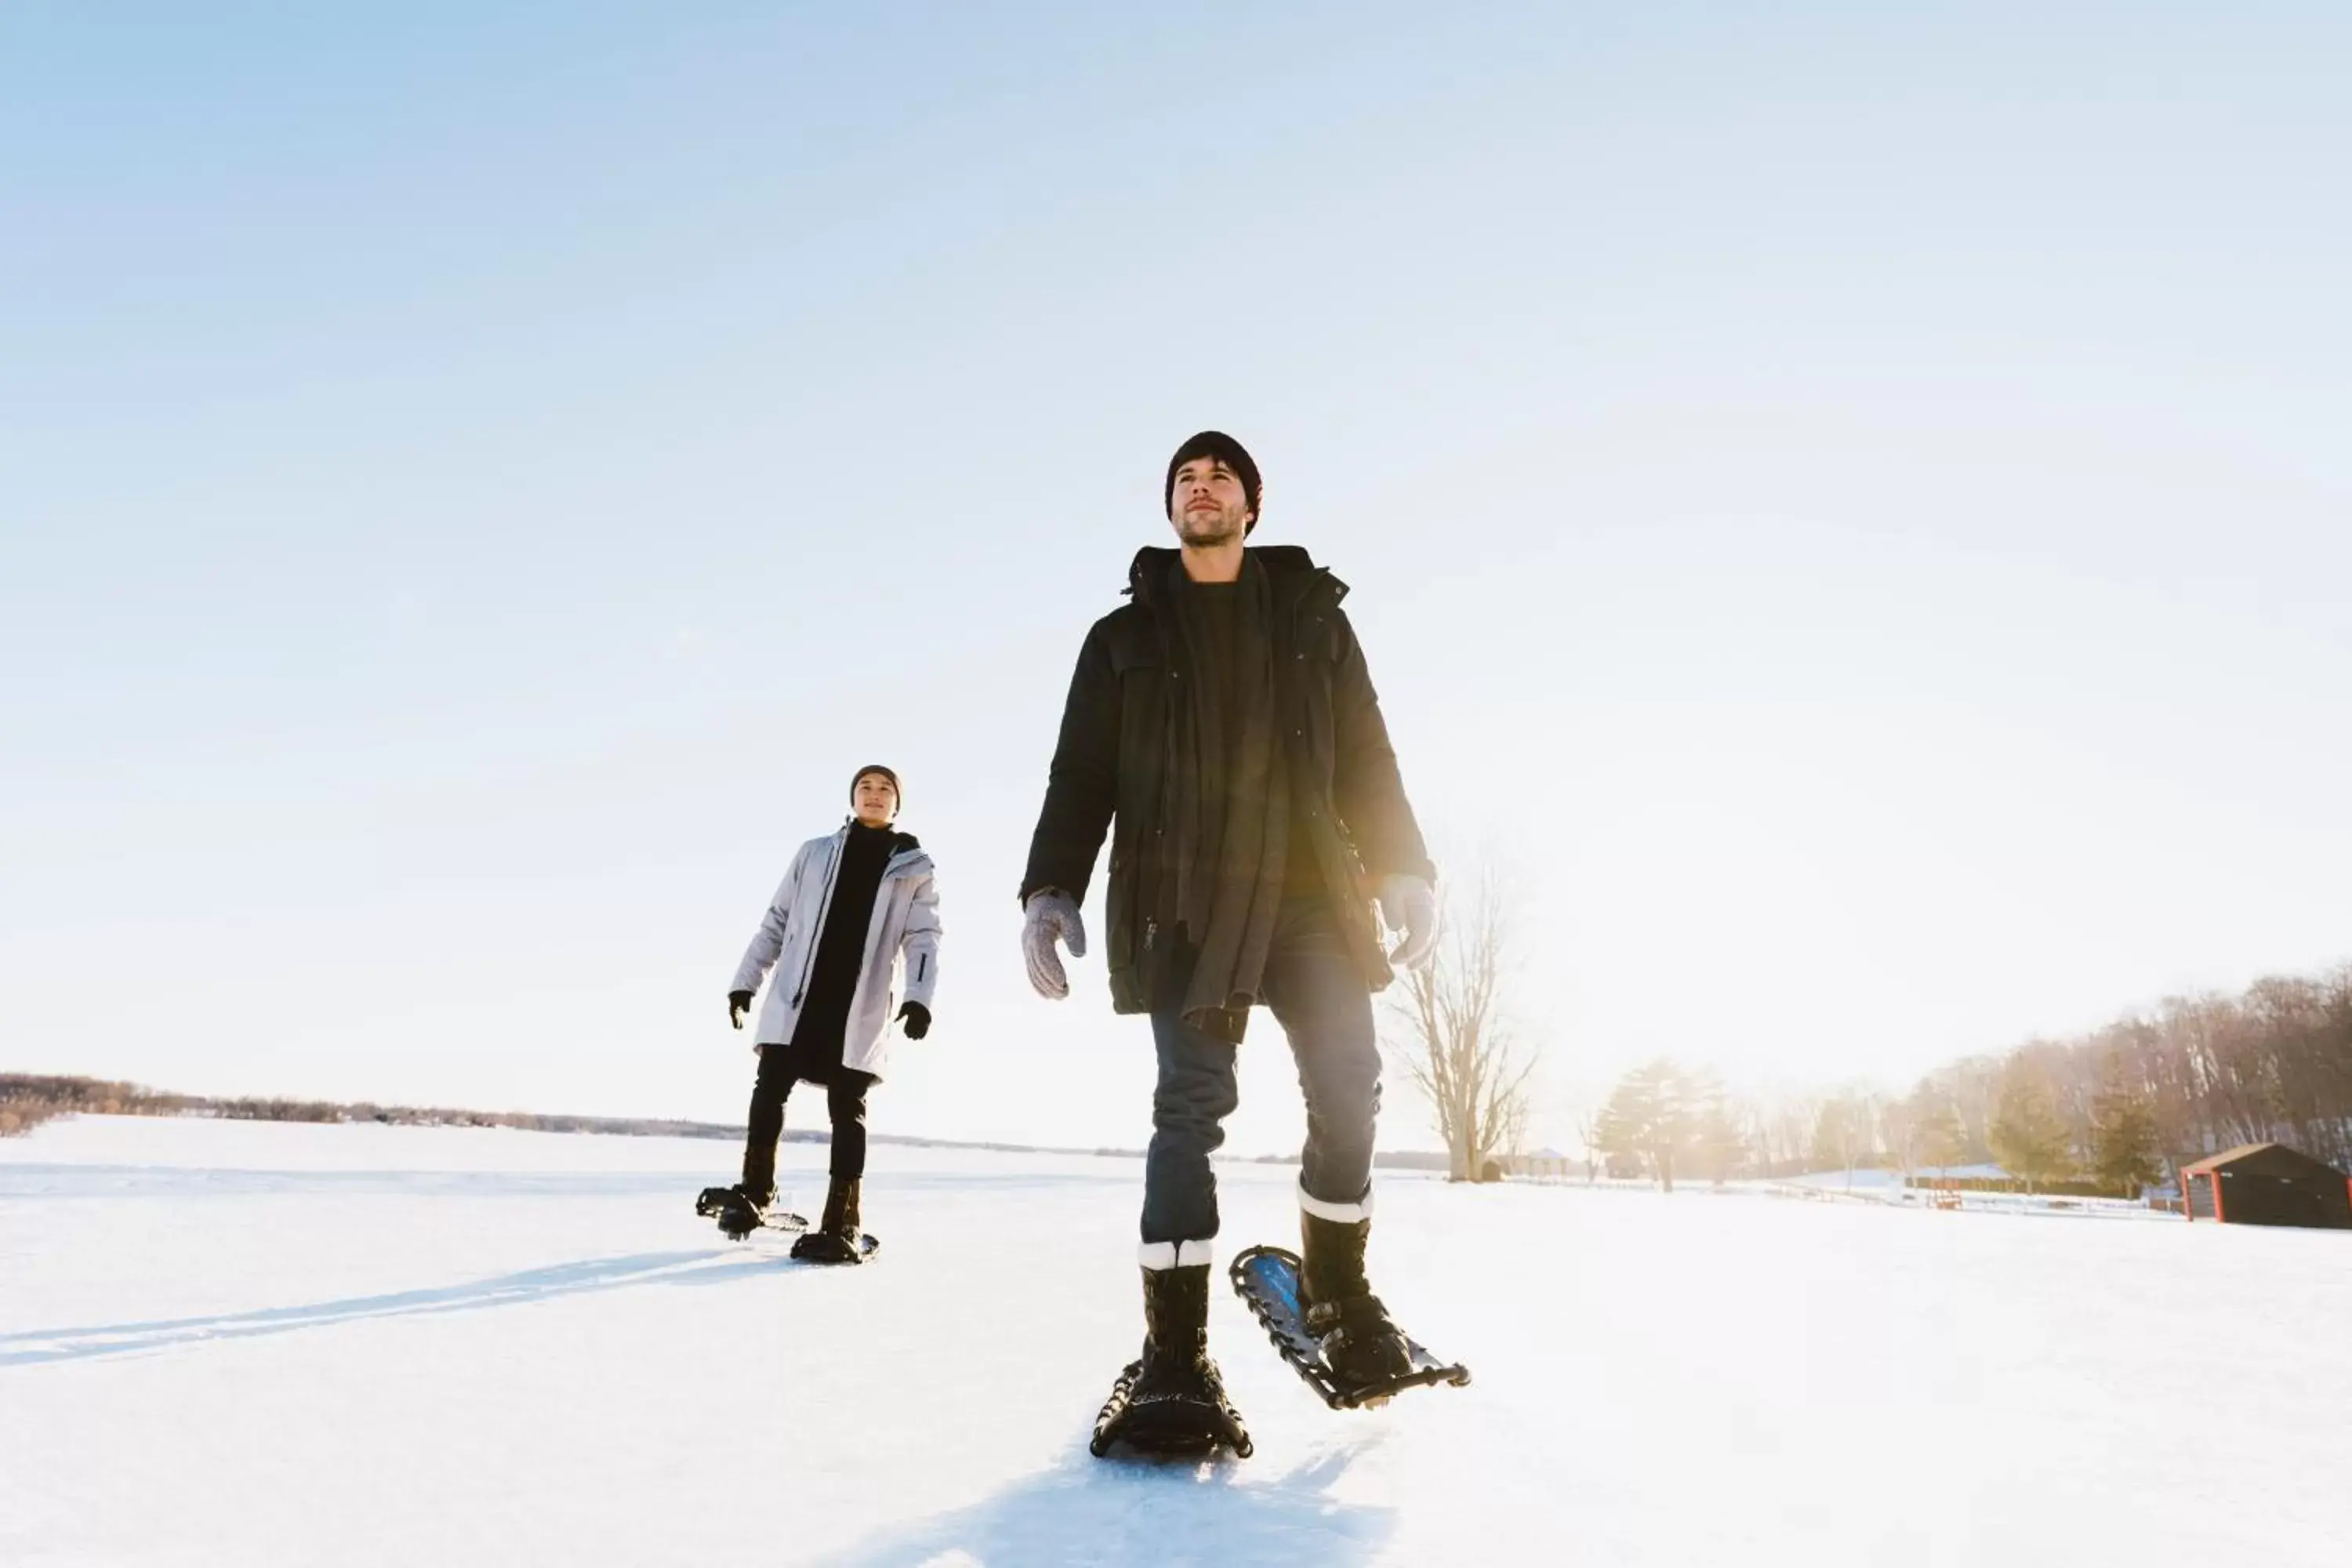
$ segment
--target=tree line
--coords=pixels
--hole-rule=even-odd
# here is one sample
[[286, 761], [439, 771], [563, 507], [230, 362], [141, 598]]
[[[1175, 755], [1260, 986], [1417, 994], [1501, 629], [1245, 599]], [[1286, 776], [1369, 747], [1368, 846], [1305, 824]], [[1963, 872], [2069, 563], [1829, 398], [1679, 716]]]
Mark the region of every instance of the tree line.
[[150, 1116], [208, 1116], [221, 1119], [326, 1123], [365, 1121], [399, 1125], [503, 1127], [538, 1131], [732, 1138], [740, 1136], [741, 1128], [676, 1120], [611, 1118], [520, 1112], [485, 1112], [450, 1109], [321, 1101], [261, 1097], [207, 1097], [161, 1091], [135, 1084], [76, 1077], [0, 1073], [0, 1136], [21, 1133], [58, 1115], [74, 1113]]
[[2171, 998], [2078, 1037], [2033, 1039], [2003, 1055], [1976, 1055], [1935, 1069], [1901, 1095], [1860, 1083], [1826, 1092], [1735, 1096], [1710, 1075], [1664, 1058], [1633, 1070], [1580, 1128], [1587, 1149], [1619, 1174], [1652, 1176], [1669, 1187], [1676, 1177], [1777, 1176], [1825, 1169], [1881, 1169], [1916, 1173], [1996, 1163], [2026, 1188], [2137, 1194], [2199, 1158], [2246, 1142], [2278, 1142], [2343, 1168], [2352, 1168], [2352, 963], [2321, 975], [2265, 977], [2238, 994]]
[[[329, 1123], [371, 1122], [403, 1126], [500, 1127], [539, 1131], [740, 1140], [743, 1125], [666, 1119], [483, 1111], [436, 1107], [384, 1106], [371, 1101], [341, 1102], [258, 1097], [210, 1097], [160, 1091], [132, 1083], [65, 1076], [0, 1073], [0, 1136], [20, 1134], [56, 1116], [75, 1113]], [[1047, 1147], [992, 1141], [950, 1141], [900, 1134], [873, 1133], [875, 1142], [1003, 1152], [1144, 1157], [1140, 1149]], [[780, 1135], [785, 1142], [828, 1142], [828, 1131], [790, 1128]], [[1425, 1156], [1382, 1154], [1378, 1163], [1412, 1165]]]

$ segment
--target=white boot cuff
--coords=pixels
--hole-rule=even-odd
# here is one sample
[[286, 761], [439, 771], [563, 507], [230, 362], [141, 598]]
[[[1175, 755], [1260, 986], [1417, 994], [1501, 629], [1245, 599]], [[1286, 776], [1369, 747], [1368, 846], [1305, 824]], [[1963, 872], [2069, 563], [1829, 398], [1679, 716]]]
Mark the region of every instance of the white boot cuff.
[[1176, 1242], [1142, 1243], [1139, 1251], [1139, 1261], [1143, 1268], [1158, 1271], [1181, 1267], [1208, 1266], [1213, 1262], [1213, 1242], [1207, 1238]]
[[1302, 1184], [1297, 1192], [1300, 1207], [1307, 1215], [1337, 1223], [1350, 1224], [1370, 1220], [1373, 1211], [1372, 1194], [1369, 1188], [1361, 1201], [1352, 1204], [1334, 1203], [1318, 1199], [1307, 1193]]

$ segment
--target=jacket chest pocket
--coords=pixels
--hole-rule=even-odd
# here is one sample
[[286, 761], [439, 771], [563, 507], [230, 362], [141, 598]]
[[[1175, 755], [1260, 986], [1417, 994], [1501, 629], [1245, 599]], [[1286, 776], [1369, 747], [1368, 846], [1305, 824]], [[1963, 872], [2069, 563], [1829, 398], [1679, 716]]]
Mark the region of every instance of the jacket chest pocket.
[[1313, 766], [1318, 784], [1328, 787], [1336, 749], [1333, 705], [1335, 661], [1323, 647], [1324, 638], [1309, 637], [1307, 648], [1294, 654], [1291, 662], [1296, 678], [1289, 701], [1286, 705], [1290, 723], [1303, 740], [1306, 760]]
[[1117, 823], [1113, 847], [1113, 869], [1121, 869], [1121, 861], [1135, 852], [1133, 836], [1143, 828], [1156, 806], [1168, 733], [1168, 718], [1178, 673], [1153, 652], [1123, 649], [1113, 657], [1121, 697], [1118, 762]]

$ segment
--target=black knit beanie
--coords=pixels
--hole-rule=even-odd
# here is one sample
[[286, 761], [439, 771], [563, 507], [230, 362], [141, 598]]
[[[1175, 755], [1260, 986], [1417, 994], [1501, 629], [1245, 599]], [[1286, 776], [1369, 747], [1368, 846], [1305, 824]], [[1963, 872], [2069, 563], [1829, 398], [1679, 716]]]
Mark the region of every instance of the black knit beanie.
[[859, 769], [853, 778], [851, 798], [855, 805], [856, 786], [867, 775], [878, 775], [887, 779], [898, 799], [899, 809], [903, 810], [904, 794], [898, 776], [891, 768], [879, 764], [870, 764]]
[[1178, 469], [1187, 462], [1202, 458], [1213, 458], [1233, 471], [1242, 482], [1251, 517], [1245, 527], [1245, 535], [1255, 528], [1260, 509], [1261, 479], [1257, 467], [1246, 449], [1234, 438], [1220, 431], [1209, 430], [1194, 435], [1179, 447], [1169, 463], [1163, 491], [1163, 515], [1172, 515], [1172, 493]]

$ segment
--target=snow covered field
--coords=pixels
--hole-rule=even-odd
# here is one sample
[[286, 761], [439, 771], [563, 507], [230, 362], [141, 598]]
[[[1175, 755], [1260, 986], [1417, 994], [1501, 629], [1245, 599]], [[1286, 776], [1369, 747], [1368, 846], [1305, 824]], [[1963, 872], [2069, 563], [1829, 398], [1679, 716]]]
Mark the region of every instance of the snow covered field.
[[[1383, 1181], [1374, 1279], [1405, 1324], [1477, 1378], [1352, 1417], [1323, 1410], [1220, 1289], [1213, 1329], [1229, 1384], [1258, 1441], [1251, 1461], [1155, 1467], [1093, 1461], [1083, 1444], [1099, 1398], [1140, 1333], [1132, 1242], [1139, 1163], [876, 1148], [866, 1207], [885, 1250], [866, 1269], [818, 1271], [722, 1241], [689, 1212], [695, 1189], [727, 1176], [736, 1151], [720, 1143], [469, 1131], [76, 1118], [0, 1144], [0, 1563], [1221, 1563], [2181, 1564], [2244, 1558], [2279, 1566], [2352, 1561], [2352, 1236], [2167, 1224], [2081, 1224], [1737, 1196]], [[1287, 1170], [1228, 1169], [1225, 1248], [1295, 1230]], [[784, 1181], [808, 1206], [821, 1196], [822, 1146], [786, 1144]]]

